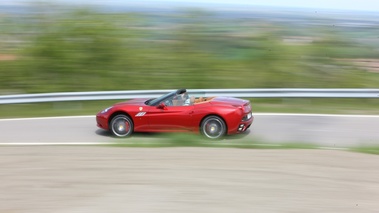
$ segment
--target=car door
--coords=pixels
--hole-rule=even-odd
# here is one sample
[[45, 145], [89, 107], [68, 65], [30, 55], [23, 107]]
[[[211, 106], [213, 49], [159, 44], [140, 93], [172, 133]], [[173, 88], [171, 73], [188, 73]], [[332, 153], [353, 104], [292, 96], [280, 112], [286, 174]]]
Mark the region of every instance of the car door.
[[151, 130], [158, 131], [166, 132], [179, 131], [179, 132], [186, 131], [191, 131], [191, 124], [194, 107], [193, 105], [187, 106], [169, 106], [161, 105], [163, 106], [152, 107], [147, 114], [148, 114], [148, 119], [149, 125]]

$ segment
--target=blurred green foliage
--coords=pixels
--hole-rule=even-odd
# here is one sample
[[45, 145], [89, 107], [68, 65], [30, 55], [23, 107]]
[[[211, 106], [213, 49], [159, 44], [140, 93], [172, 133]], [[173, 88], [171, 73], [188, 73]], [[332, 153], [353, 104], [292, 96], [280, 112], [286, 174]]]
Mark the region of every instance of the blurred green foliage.
[[[282, 25], [268, 21], [257, 20], [221, 19], [209, 12], [198, 10], [189, 10], [178, 13], [155, 16], [131, 13], [107, 13], [87, 8], [69, 8], [52, 10], [50, 6], [42, 5], [33, 5], [32, 12], [22, 16], [0, 16], [1, 33], [0, 54], [15, 55], [15, 60], [0, 60], [0, 93], [21, 93], [110, 90], [194, 88], [287, 88], [297, 87], [314, 88], [364, 88], [379, 87], [379, 73], [365, 70], [353, 64], [350, 59], [377, 58], [379, 54], [375, 48], [355, 41], [332, 27], [313, 26], [302, 29], [289, 25]], [[286, 41], [285, 37], [295, 37], [294, 43]], [[302, 38], [310, 38], [310, 42], [303, 42]]]
[[[265, 112], [290, 113], [314, 113], [327, 114], [331, 113], [336, 114], [355, 114], [360, 115], [365, 114], [372, 115], [379, 114], [379, 99], [350, 99], [340, 98], [336, 99], [330, 98], [326, 99], [310, 98], [277, 98], [273, 99], [261, 98], [257, 98], [253, 99], [248, 99], [251, 101], [253, 108], [253, 113]], [[0, 118], [34, 117], [55, 116], [93, 115], [117, 102], [125, 101], [123, 100], [106, 100], [104, 101], [85, 101], [63, 102], [34, 103], [32, 104], [0, 104]]]
[[355, 147], [350, 149], [351, 151], [358, 152], [362, 153], [371, 154], [379, 155], [379, 146], [362, 146], [360, 147]]

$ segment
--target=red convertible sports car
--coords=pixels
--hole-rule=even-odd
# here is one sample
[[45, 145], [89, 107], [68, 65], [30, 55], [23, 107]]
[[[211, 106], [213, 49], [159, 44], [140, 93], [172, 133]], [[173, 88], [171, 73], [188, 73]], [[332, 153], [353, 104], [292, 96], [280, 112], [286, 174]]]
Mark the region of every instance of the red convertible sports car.
[[96, 118], [98, 127], [111, 131], [114, 136], [121, 137], [129, 136], [134, 132], [191, 132], [200, 133], [211, 139], [217, 139], [227, 135], [242, 133], [248, 129], [253, 121], [250, 102], [247, 100], [229, 97], [204, 97], [198, 94], [187, 93], [186, 89], [179, 89], [179, 90], [171, 92], [160, 97], [151, 99], [135, 99], [120, 103], [114, 105], [105, 109], [98, 113]]

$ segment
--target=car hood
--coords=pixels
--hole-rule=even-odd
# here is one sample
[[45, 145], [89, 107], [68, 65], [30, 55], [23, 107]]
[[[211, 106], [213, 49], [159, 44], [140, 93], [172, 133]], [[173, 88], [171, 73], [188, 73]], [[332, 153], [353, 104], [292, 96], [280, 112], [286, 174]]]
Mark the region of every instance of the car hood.
[[237, 98], [229, 97], [216, 97], [212, 99], [212, 102], [219, 103], [225, 103], [233, 105], [238, 105], [242, 106], [250, 102], [247, 100]]
[[115, 104], [116, 105], [136, 105], [140, 106], [145, 104], [144, 103], [148, 100], [150, 99], [148, 98], [137, 98], [139, 99], [134, 99], [122, 102]]

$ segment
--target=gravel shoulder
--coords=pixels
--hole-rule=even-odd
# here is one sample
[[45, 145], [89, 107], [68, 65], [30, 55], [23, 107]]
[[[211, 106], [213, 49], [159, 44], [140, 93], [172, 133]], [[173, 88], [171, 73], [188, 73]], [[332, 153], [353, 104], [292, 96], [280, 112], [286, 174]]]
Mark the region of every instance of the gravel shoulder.
[[0, 187], [0, 212], [13, 213], [30, 213], [115, 212], [205, 212], [209, 213], [238, 212], [374, 212], [379, 209], [379, 156], [333, 150], [269, 150], [210, 148], [131, 148], [88, 146], [27, 146], [21, 147], [5, 146], [0, 149], [1, 182]]

